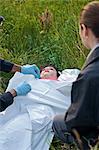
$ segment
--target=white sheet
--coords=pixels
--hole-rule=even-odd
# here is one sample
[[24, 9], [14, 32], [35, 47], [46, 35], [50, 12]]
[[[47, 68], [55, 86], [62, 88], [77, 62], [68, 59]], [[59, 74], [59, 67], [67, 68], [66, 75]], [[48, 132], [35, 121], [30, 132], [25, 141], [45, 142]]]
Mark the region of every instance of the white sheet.
[[54, 134], [53, 135], [52, 129], [53, 117], [57, 114], [64, 113], [69, 107], [71, 102], [70, 95], [72, 83], [76, 78], [77, 76], [76, 70], [74, 70], [71, 74], [71, 69], [68, 74], [69, 74], [68, 79], [67, 77], [63, 79], [62, 75], [66, 73], [67, 72], [63, 73], [62, 74], [59, 80], [65, 80], [63, 81], [53, 81], [48, 80], [36, 79], [31, 75], [24, 75], [20, 73], [16, 73], [12, 79], [10, 81], [7, 90], [8, 90], [18, 85], [21, 81], [26, 81], [31, 84], [32, 89], [30, 93], [29, 93], [25, 96], [17, 96], [15, 99], [13, 104], [7, 108], [5, 112], [3, 112], [0, 116], [0, 150], [48, 150]]

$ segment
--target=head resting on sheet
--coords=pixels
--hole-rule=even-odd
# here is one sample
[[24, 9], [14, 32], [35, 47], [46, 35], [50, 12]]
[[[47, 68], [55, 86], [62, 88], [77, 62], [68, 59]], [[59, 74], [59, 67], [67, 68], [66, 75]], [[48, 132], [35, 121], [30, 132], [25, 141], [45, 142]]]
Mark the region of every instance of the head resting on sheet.
[[41, 68], [41, 72], [40, 75], [41, 79], [48, 79], [53, 80], [57, 80], [57, 78], [58, 78], [60, 74], [59, 75], [58, 70], [55, 66], [51, 65], [49, 65]]

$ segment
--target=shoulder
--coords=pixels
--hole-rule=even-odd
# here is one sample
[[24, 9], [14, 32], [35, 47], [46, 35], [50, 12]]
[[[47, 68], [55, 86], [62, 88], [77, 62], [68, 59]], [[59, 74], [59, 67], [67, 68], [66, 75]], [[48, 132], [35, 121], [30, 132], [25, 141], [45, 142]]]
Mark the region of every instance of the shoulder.
[[91, 71], [87, 71], [85, 72], [81, 72], [78, 76], [77, 80], [74, 82], [73, 81], [73, 86], [75, 86], [80, 87], [78, 86], [82, 87], [80, 86], [89, 87], [92, 85], [97, 85], [98, 84], [99, 86], [99, 72], [98, 71], [96, 72]]

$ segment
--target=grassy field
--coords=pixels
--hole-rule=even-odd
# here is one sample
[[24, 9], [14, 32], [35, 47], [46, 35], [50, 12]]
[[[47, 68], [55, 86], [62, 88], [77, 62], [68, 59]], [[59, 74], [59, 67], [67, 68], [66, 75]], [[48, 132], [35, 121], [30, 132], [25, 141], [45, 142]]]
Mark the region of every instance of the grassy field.
[[[88, 2], [93, 0], [0, 0], [0, 15], [4, 16], [5, 20], [3, 26], [0, 27], [0, 57], [5, 59], [22, 65], [25, 64], [31, 64], [36, 63], [39, 67], [50, 63], [54, 64], [60, 70], [67, 68], [81, 68], [85, 60], [88, 53], [88, 50], [85, 49], [82, 44], [79, 36], [78, 25], [79, 14], [82, 7]], [[2, 73], [1, 76], [0, 92], [4, 91], [7, 85], [8, 81], [12, 76], [9, 72], [9, 74]], [[51, 147], [51, 150], [58, 150], [62, 149], [61, 144], [54, 141]]]

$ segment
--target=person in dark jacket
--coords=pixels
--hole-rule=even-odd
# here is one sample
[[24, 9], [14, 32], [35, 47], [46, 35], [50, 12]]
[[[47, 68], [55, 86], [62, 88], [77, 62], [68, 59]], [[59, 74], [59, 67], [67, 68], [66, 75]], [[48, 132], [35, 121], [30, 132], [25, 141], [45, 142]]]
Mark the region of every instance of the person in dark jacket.
[[[27, 83], [23, 83], [14, 89], [10, 90], [10, 91], [5, 93], [1, 95], [0, 96], [0, 112], [5, 110], [8, 106], [12, 104], [14, 100], [14, 97], [20, 95], [26, 95], [31, 89], [30, 85]], [[41, 77], [40, 76], [40, 73], [39, 68], [35, 65], [28, 65], [22, 66], [6, 61], [2, 59], [0, 59], [0, 71], [9, 72], [13, 72], [13, 73], [18, 71], [19, 72], [26, 74], [31, 74], [35, 76], [37, 78]]]
[[54, 131], [56, 136], [61, 140], [66, 143], [72, 142], [73, 140], [73, 136], [72, 138], [71, 134], [66, 134], [67, 132], [72, 134], [78, 140], [80, 149], [84, 150], [88, 150], [90, 149], [88, 143], [92, 142], [92, 139], [94, 142], [96, 138], [97, 140], [99, 136], [99, 1], [94, 1], [92, 2], [87, 4], [82, 10], [80, 16], [79, 26], [80, 28], [80, 35], [82, 42], [86, 48], [90, 48], [91, 50], [86, 60], [84, 65], [81, 70], [80, 74], [78, 76], [77, 80], [73, 83], [71, 93], [71, 105], [66, 114], [60, 116], [56, 116], [54, 119], [53, 128]]

